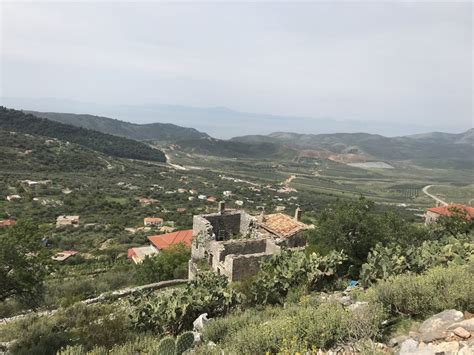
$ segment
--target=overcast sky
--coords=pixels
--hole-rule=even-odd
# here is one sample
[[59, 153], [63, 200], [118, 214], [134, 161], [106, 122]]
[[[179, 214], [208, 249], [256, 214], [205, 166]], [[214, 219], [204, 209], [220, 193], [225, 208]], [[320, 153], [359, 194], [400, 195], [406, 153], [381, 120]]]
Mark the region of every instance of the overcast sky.
[[1, 97], [56, 98], [108, 104], [174, 104], [204, 107], [227, 107], [240, 111], [311, 117], [330, 117], [342, 120], [383, 121], [459, 131], [473, 127], [472, 24], [472, 2], [438, 2], [407, 1], [401, 2], [225, 3], [203, 3], [129, 2], [35, 3], [1, 2]]

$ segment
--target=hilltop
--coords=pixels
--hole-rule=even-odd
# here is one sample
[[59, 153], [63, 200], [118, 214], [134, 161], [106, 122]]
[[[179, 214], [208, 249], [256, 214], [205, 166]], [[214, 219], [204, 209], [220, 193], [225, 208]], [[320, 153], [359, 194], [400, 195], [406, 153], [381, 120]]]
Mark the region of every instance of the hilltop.
[[210, 137], [205, 133], [201, 132], [193, 128], [183, 127], [169, 123], [136, 124], [106, 117], [84, 114], [80, 114], [49, 112], [23, 111], [38, 117], [44, 118], [55, 121], [105, 133], [137, 140], [149, 140], [169, 142], [185, 139], [196, 139]]
[[302, 134], [287, 132], [275, 132], [267, 136], [257, 135], [251, 135], [231, 138], [231, 141], [254, 144], [260, 142], [269, 142], [287, 146], [302, 151], [306, 154], [312, 154], [318, 156], [327, 156], [333, 154], [348, 154], [357, 155], [361, 161], [388, 160], [413, 160], [420, 165], [436, 165], [463, 164], [470, 167], [473, 162], [472, 158], [474, 153], [473, 144], [473, 129], [460, 134], [438, 133], [430, 133], [419, 135], [395, 137], [387, 137], [379, 135], [364, 133], [307, 134]]
[[217, 156], [229, 158], [249, 158], [270, 159], [274, 158], [283, 159], [291, 159], [297, 156], [297, 151], [279, 144], [276, 144], [268, 142], [258, 142], [250, 143], [235, 141], [222, 140], [211, 138], [207, 138], [205, 139], [194, 139], [177, 141], [175, 147], [182, 151], [195, 154]]
[[51, 138], [55, 138], [77, 144], [108, 155], [116, 157], [164, 162], [166, 161], [164, 153], [145, 144], [134, 140], [103, 133], [89, 129], [74, 126], [57, 122], [42, 118], [16, 110], [8, 109], [4, 107], [0, 107], [0, 130], [44, 136]]

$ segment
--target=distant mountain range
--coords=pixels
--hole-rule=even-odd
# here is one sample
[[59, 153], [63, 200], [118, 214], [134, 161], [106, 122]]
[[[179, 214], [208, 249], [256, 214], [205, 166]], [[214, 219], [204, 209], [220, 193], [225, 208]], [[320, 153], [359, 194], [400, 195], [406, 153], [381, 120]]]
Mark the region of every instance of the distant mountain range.
[[452, 164], [456, 162], [471, 167], [474, 161], [474, 128], [463, 133], [455, 134], [437, 132], [391, 138], [378, 135], [363, 133], [344, 133], [315, 135], [311, 134], [301, 134], [286, 132], [278, 132], [267, 135], [251, 135], [231, 138], [231, 141], [252, 144], [266, 142], [281, 145], [315, 156], [332, 156], [336, 161], [338, 157], [343, 160], [345, 155], [368, 161], [379, 160], [412, 160], [425, 165], [434, 165], [439, 166], [444, 160], [444, 165]]
[[38, 117], [93, 130], [105, 133], [137, 140], [154, 140], [164, 142], [172, 142], [177, 140], [207, 138], [210, 137], [205, 133], [200, 132], [193, 128], [188, 128], [166, 123], [135, 124], [110, 118], [85, 114], [77, 114], [49, 112], [23, 111], [29, 113]]
[[[72, 100], [45, 98], [32, 99], [22, 98], [0, 97], [0, 105], [17, 109], [47, 112], [66, 112], [80, 114], [87, 113], [141, 124], [159, 122], [166, 122], [185, 127], [193, 127], [214, 137], [225, 139], [246, 134], [267, 134], [273, 131], [284, 131], [304, 133], [324, 134], [340, 132], [363, 132], [388, 136], [398, 136], [426, 132], [430, 130], [429, 126], [422, 126], [415, 123], [403, 123], [378, 121], [348, 120], [338, 118], [322, 116], [316, 117], [306, 117], [286, 115], [275, 115], [263, 113], [242, 112], [224, 107], [197, 107], [178, 105], [158, 104], [158, 103], [135, 105], [129, 104], [106, 104], [88, 103]], [[440, 127], [437, 129], [450, 132], [452, 128], [447, 123], [446, 127]]]
[[42, 118], [16, 110], [0, 107], [0, 130], [53, 138], [74, 143], [105, 154], [115, 157], [165, 162], [166, 158], [163, 152], [144, 143], [134, 140], [71, 125], [65, 124]]
[[[87, 146], [110, 155], [128, 157], [132, 152], [142, 159], [165, 161], [163, 153], [135, 140], [150, 140], [165, 144], [172, 144], [179, 150], [189, 153], [235, 158], [268, 159], [282, 159], [289, 160], [304, 157], [327, 159], [344, 163], [375, 161], [399, 161], [410, 160], [417, 164], [432, 167], [465, 167], [472, 168], [474, 163], [474, 128], [459, 134], [437, 132], [395, 137], [387, 137], [375, 134], [363, 133], [303, 134], [288, 132], [277, 132], [266, 135], [250, 135], [235, 137], [228, 140], [216, 139], [195, 129], [160, 123], [136, 124], [99, 116], [63, 113], [26, 111], [33, 115], [23, 113], [23, 120], [30, 121], [34, 118], [43, 122], [44, 127], [40, 129], [31, 121], [26, 125], [30, 130], [23, 131], [30, 134], [32, 125], [40, 134], [63, 138], [67, 130], [67, 140]], [[81, 136], [95, 137], [92, 141]], [[110, 143], [99, 144], [100, 140]], [[8, 127], [13, 127], [11, 121]]]
[[216, 156], [232, 158], [272, 159], [294, 159], [298, 154], [297, 150], [289, 148], [283, 145], [279, 144], [263, 142], [253, 142], [251, 143], [227, 140], [222, 140], [211, 138], [206, 138], [204, 139], [197, 139], [177, 141], [175, 144], [181, 150], [186, 152], [195, 154]]

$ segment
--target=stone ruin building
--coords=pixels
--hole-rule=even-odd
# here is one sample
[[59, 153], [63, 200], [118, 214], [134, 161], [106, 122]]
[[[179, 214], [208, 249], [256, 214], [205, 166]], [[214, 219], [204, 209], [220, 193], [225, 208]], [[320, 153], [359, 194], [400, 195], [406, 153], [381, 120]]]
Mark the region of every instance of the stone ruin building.
[[259, 271], [261, 262], [280, 252], [281, 248], [299, 248], [305, 246], [305, 241], [303, 237], [303, 231], [311, 227], [300, 221], [302, 211], [297, 207], [294, 218], [282, 213], [278, 213], [266, 215], [262, 212], [260, 216], [252, 216], [242, 210], [229, 210], [225, 208], [224, 202], [219, 202], [219, 212], [210, 214], [197, 215], [193, 216], [193, 232], [191, 260], [189, 262], [189, 276], [191, 280], [203, 266], [210, 269], [219, 274], [227, 276], [230, 281], [238, 281], [254, 275]]

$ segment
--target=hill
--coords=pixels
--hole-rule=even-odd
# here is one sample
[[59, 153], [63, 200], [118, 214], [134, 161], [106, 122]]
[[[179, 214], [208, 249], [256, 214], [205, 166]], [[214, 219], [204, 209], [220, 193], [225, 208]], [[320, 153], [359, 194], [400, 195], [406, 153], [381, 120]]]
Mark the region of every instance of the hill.
[[57, 139], [52, 139], [36, 135], [0, 130], [0, 171], [5, 172], [22, 172], [34, 174], [44, 172], [77, 172], [82, 171], [86, 172], [94, 171], [105, 170], [112, 159], [97, 152], [79, 145], [64, 142]]
[[363, 133], [348, 133], [326, 134], [300, 134], [288, 132], [276, 132], [266, 136], [255, 135], [251, 136], [235, 137], [230, 141], [249, 143], [267, 142], [269, 141], [301, 150], [309, 150], [317, 152], [327, 152], [337, 154], [356, 154], [364, 157], [368, 160], [412, 160], [425, 165], [448, 165], [467, 164], [472, 166], [474, 153], [473, 142], [473, 129], [460, 134], [434, 133], [412, 136], [392, 137]]
[[165, 162], [166, 160], [164, 153], [145, 144], [137, 141], [75, 126], [65, 124], [34, 116], [20, 111], [8, 109], [4, 107], [0, 107], [0, 129], [5, 131], [23, 133], [43, 136], [71, 142], [114, 157]]
[[182, 127], [174, 124], [166, 123], [135, 124], [110, 118], [85, 114], [77, 114], [49, 112], [25, 111], [38, 117], [44, 118], [59, 122], [93, 130], [105, 133], [124, 137], [137, 140], [152, 140], [164, 142], [173, 142], [177, 140], [205, 138], [210, 137], [205, 133], [201, 132], [193, 128]]
[[222, 140], [211, 138], [202, 139], [184, 140], [176, 142], [176, 144], [180, 150], [190, 153], [205, 155], [209, 155], [233, 158], [258, 158], [263, 159], [268, 158], [291, 159], [297, 155], [297, 151], [280, 144], [276, 144], [268, 142], [260, 142], [250, 143], [235, 141]]

